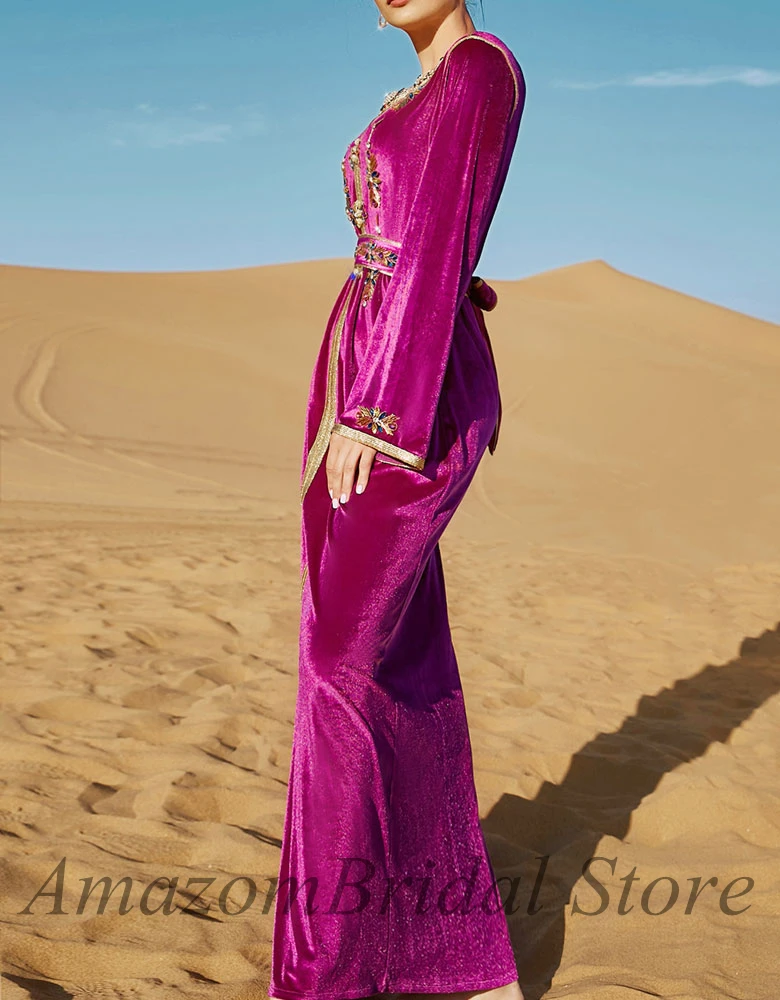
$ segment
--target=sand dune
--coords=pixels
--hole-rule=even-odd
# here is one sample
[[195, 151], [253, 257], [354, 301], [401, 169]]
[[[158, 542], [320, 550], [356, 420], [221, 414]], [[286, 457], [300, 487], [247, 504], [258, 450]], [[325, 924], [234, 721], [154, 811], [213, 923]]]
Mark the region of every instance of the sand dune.
[[[269, 880], [277, 871], [295, 691], [298, 596], [298, 485], [303, 411], [314, 354], [347, 260], [206, 273], [120, 274], [0, 266], [0, 479], [2, 719], [2, 998], [264, 998], [270, 954]], [[776, 782], [780, 725], [780, 328], [662, 288], [593, 261], [497, 286], [501, 304], [489, 318], [506, 414], [497, 453], [488, 456], [442, 544], [453, 628], [467, 699], [484, 826], [498, 874], [519, 880], [511, 924], [526, 997], [627, 1000], [640, 994], [685, 1000], [773, 1000], [780, 992], [780, 810]], [[79, 913], [83, 879], [133, 879], [124, 914], [121, 884], [99, 913], [99, 885]], [[158, 878], [179, 879], [172, 889], [143, 892]], [[594, 856], [593, 869], [602, 897], [581, 872]], [[249, 878], [258, 889], [244, 913]]]

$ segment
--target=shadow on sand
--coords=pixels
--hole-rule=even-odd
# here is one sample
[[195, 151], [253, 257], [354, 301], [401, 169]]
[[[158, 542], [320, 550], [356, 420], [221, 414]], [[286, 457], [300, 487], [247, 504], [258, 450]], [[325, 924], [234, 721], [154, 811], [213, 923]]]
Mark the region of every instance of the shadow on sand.
[[[497, 876], [507, 875], [507, 868], [520, 879], [521, 890], [516, 897], [517, 910], [509, 919], [525, 1000], [538, 1000], [545, 995], [560, 964], [564, 941], [565, 913], [584, 864], [594, 855], [602, 835], [625, 838], [634, 808], [657, 787], [662, 777], [681, 765], [703, 755], [711, 743], [723, 742], [780, 688], [780, 625], [756, 638], [743, 639], [738, 657], [720, 666], [707, 665], [694, 676], [682, 680], [652, 696], [642, 696], [635, 714], [626, 718], [618, 730], [598, 735], [575, 754], [561, 784], [545, 782], [533, 802], [511, 794], [505, 794], [481, 822]], [[537, 879], [543, 888], [535, 902], [538, 912], [527, 914], [532, 888]], [[583, 910], [598, 906], [596, 891], [587, 887]], [[662, 908], [666, 895], [660, 890], [652, 908]], [[687, 885], [680, 885], [680, 899], [687, 898]], [[542, 869], [544, 856], [549, 856], [546, 869]], [[599, 879], [601, 872], [594, 867], [593, 876]]]

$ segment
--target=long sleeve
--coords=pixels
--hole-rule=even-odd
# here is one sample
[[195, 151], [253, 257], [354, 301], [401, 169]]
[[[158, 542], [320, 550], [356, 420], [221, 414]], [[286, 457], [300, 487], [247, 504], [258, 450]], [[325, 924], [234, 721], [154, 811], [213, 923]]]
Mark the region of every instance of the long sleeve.
[[420, 471], [424, 467], [451, 345], [456, 316], [464, 300], [506, 177], [510, 140], [516, 137], [517, 119], [512, 116], [524, 98], [523, 86], [502, 50], [474, 35], [452, 46], [440, 70], [442, 74], [427, 151], [402, 238], [402, 250], [371, 331], [369, 348], [333, 430], [368, 445]]

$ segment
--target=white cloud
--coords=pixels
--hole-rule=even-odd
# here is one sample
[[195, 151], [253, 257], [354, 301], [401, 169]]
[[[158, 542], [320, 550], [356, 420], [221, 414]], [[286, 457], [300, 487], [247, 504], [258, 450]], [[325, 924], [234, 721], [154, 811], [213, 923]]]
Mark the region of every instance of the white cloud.
[[570, 89], [597, 89], [605, 87], [675, 88], [682, 87], [705, 87], [721, 84], [736, 84], [753, 87], [764, 87], [780, 85], [780, 71], [775, 71], [751, 67], [732, 68], [724, 67], [712, 67], [699, 70], [666, 70], [648, 74], [640, 74], [592, 82], [558, 81], [553, 85]]
[[166, 112], [146, 102], [135, 105], [133, 116], [111, 123], [107, 137], [110, 144], [118, 147], [139, 146], [158, 148], [204, 144], [224, 143], [262, 134], [266, 129], [265, 119], [257, 105], [243, 105], [218, 113], [210, 114], [210, 105], [203, 103], [191, 104], [187, 110], [180, 112]]

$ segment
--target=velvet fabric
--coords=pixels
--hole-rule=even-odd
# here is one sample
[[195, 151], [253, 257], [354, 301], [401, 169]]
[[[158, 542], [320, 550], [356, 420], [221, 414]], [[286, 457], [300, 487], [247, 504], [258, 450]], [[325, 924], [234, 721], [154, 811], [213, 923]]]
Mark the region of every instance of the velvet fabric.
[[[298, 687], [274, 926], [270, 996], [291, 1000], [368, 997], [381, 992], [450, 992], [495, 988], [518, 978], [506, 918], [481, 831], [465, 705], [450, 631], [439, 541], [490, 443], [494, 448], [500, 413], [498, 378], [482, 312], [496, 305], [493, 289], [472, 279], [510, 165], [524, 105], [525, 84], [519, 65], [503, 41], [478, 31], [457, 41], [413, 99], [381, 112], [348, 148], [343, 164], [347, 209], [358, 236], [354, 268], [336, 298], [312, 375], [305, 426], [302, 472], [301, 605]], [[378, 449], [366, 491], [333, 509], [327, 486], [325, 453], [334, 432]]]

